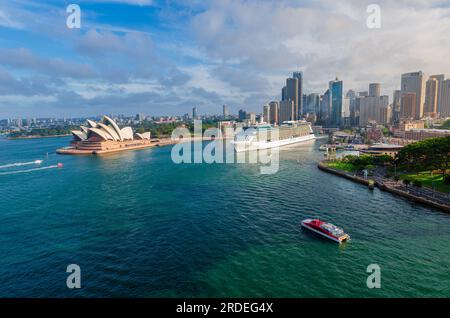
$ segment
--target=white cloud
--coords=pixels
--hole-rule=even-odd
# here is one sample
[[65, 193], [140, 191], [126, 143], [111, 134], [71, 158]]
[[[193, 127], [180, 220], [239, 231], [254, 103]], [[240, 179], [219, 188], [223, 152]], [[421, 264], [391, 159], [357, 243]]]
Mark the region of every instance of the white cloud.
[[[192, 19], [192, 28], [198, 43], [210, 57], [221, 60], [224, 65], [233, 64], [234, 68], [241, 69], [243, 77], [254, 76], [263, 76], [272, 82], [267, 87], [269, 92], [261, 92], [269, 99], [273, 96], [277, 97], [286, 76], [293, 70], [304, 69], [307, 91], [324, 92], [328, 81], [337, 75], [344, 79], [344, 83], [347, 88], [365, 89], [370, 82], [381, 82], [387, 94], [399, 86], [401, 73], [420, 69], [428, 73], [450, 73], [450, 38], [447, 33], [450, 28], [450, 8], [442, 5], [445, 1], [380, 1], [382, 24], [381, 29], [368, 29], [366, 25], [368, 1], [348, 1], [218, 1], [211, 3], [209, 7]], [[234, 83], [239, 86], [239, 80]]]
[[[154, 4], [153, 0], [94, 0], [94, 2], [105, 3], [117, 3], [133, 5], [144, 6], [150, 6]], [[92, 2], [91, 0], [90, 2]]]

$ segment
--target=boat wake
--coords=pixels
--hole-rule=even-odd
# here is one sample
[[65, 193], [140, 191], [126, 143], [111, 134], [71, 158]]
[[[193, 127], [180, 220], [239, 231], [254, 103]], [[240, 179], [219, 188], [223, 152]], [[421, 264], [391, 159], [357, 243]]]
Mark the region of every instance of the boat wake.
[[0, 166], [0, 169], [5, 169], [15, 167], [31, 165], [40, 165], [42, 162], [42, 160], [34, 160], [36, 161], [28, 162], [22, 162], [9, 164], [3, 165]]
[[59, 168], [59, 166], [57, 165], [50, 165], [52, 166], [40, 167], [31, 169], [23, 170], [11, 171], [5, 172], [1, 172], [0, 175], [9, 175], [14, 174], [27, 173], [37, 171], [46, 170], [50, 169]]

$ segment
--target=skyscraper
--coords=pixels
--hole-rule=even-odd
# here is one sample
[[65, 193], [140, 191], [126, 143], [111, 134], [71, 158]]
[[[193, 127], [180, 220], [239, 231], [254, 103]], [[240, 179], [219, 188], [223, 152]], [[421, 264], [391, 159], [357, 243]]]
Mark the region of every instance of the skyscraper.
[[192, 112], [192, 116], [194, 120], [198, 119], [197, 108], [195, 107], [193, 107]]
[[399, 122], [401, 115], [401, 91], [399, 90], [395, 90], [393, 93], [392, 113], [392, 114], [394, 122]]
[[275, 101], [273, 101], [269, 103], [270, 109], [269, 111], [270, 115], [270, 123], [273, 124], [278, 124], [279, 120], [279, 103]]
[[238, 116], [240, 120], [244, 120], [247, 119], [247, 114], [245, 110], [240, 109], [238, 113]]
[[285, 85], [282, 89], [281, 94], [281, 99], [282, 101], [287, 100], [287, 96], [286, 89], [287, 89]]
[[290, 100], [285, 100], [280, 102], [280, 109], [279, 120], [279, 124], [283, 123], [285, 121], [290, 121], [294, 119], [294, 101]]
[[328, 89], [321, 97], [320, 105], [319, 118], [320, 122], [322, 122], [324, 124], [328, 122], [329, 121], [330, 113], [331, 113], [330, 106], [330, 90]]
[[314, 114], [319, 115], [320, 105], [320, 98], [319, 94], [315, 93], [310, 93], [312, 94], [306, 95], [305, 102], [303, 105], [303, 113], [306, 114]]
[[304, 106], [303, 99], [302, 97], [304, 93], [303, 84], [303, 72], [299, 71], [293, 73], [293, 78], [297, 78], [298, 82], [297, 84], [298, 88], [298, 96], [299, 96], [297, 108], [297, 118], [295, 119], [299, 119], [302, 114], [303, 116], [304, 112]]
[[435, 78], [431, 78], [431, 77], [427, 80], [426, 85], [425, 103], [424, 110], [424, 114], [427, 116], [432, 116], [432, 117], [437, 114], [438, 104], [438, 97], [439, 81]]
[[[415, 93], [415, 102], [414, 119], [420, 119], [423, 115], [423, 109], [425, 98], [425, 90], [424, 77], [422, 71], [417, 71], [419, 72], [414, 72], [402, 74], [401, 79], [401, 85], [402, 99], [404, 94], [409, 93]], [[411, 98], [411, 96], [408, 97]]]
[[369, 96], [373, 97], [377, 97], [381, 96], [381, 85], [378, 83], [373, 83], [369, 84]]
[[329, 86], [331, 103], [331, 120], [330, 124], [337, 127], [341, 126], [342, 115], [343, 95], [343, 82], [337, 78], [333, 81], [329, 81]]
[[417, 118], [416, 111], [416, 107], [417, 103], [416, 99], [417, 99], [416, 93], [412, 92], [408, 92], [410, 93], [402, 93], [401, 104], [402, 114], [401, 112], [401, 117], [410, 119], [413, 118]]
[[286, 81], [286, 100], [290, 100], [293, 101], [294, 105], [294, 112], [293, 116], [291, 120], [295, 120], [297, 119], [299, 115], [298, 110], [299, 101], [298, 86], [298, 79], [296, 78], [288, 78]]
[[438, 75], [431, 75], [430, 78], [436, 79], [438, 82], [438, 89], [437, 96], [438, 94], [437, 101], [437, 112], [439, 113], [441, 112], [443, 95], [443, 88], [444, 84], [445, 76], [444, 74], [440, 74]]
[[256, 114], [253, 112], [251, 112], [247, 115], [249, 115], [248, 118], [249, 116], [250, 124], [254, 125], [255, 123], [256, 125]]
[[263, 121], [266, 123], [270, 123], [270, 106], [268, 105], [264, 105], [263, 108]]
[[223, 116], [224, 118], [228, 118], [229, 116], [229, 111], [228, 106], [224, 105], [223, 106]]
[[443, 81], [442, 89], [442, 93], [441, 112], [441, 117], [450, 117], [450, 79], [448, 79]]
[[364, 94], [360, 93], [360, 97], [357, 98], [357, 105], [359, 109], [359, 116], [358, 125], [365, 126], [369, 123], [374, 122], [381, 124], [386, 124], [391, 121], [391, 117], [392, 112], [389, 106], [389, 97], [385, 95], [381, 95], [381, 83], [370, 83], [369, 86], [369, 92]]

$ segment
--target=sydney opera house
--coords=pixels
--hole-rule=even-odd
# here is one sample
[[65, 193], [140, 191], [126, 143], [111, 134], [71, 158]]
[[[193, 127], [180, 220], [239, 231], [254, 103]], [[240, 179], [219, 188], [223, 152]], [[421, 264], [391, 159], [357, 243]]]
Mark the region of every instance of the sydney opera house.
[[91, 120], [87, 120], [87, 126], [80, 126], [80, 130], [71, 131], [74, 138], [70, 147], [59, 149], [56, 152], [63, 154], [83, 154], [100, 153], [135, 149], [147, 147], [152, 145], [150, 132], [133, 134], [133, 131], [131, 127], [120, 128], [114, 120], [107, 116], [104, 116], [100, 122], [95, 122]]

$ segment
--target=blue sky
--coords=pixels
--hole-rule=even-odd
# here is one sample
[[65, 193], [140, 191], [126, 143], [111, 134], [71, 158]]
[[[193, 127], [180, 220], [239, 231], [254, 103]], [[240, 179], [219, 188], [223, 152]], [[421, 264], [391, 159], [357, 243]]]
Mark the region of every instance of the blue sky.
[[[392, 95], [392, 91], [400, 86], [400, 73], [421, 70], [428, 75], [437, 73], [450, 74], [450, 11], [448, 1], [436, 0], [371, 1], [351, 0], [335, 1], [315, 0], [183, 0], [104, 0], [38, 1], [20, 0], [12, 1], [0, 0], [0, 118], [62, 116], [88, 116], [106, 113], [121, 114], [134, 114], [140, 112], [151, 115], [184, 114], [196, 106], [202, 114], [220, 113], [223, 104], [227, 104], [234, 113], [241, 108], [260, 112], [264, 103], [278, 99], [286, 77], [296, 70], [304, 71], [306, 93], [323, 93], [329, 80], [337, 76], [344, 80], [344, 89], [367, 90], [369, 82], [380, 82], [384, 94]], [[367, 29], [367, 4], [379, 3], [381, 10], [381, 29]], [[81, 6], [81, 29], [68, 29], [66, 8], [71, 2]]]

